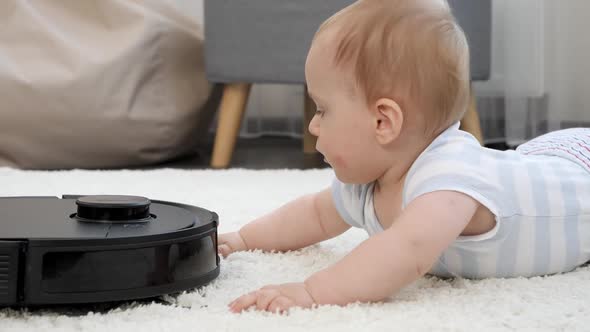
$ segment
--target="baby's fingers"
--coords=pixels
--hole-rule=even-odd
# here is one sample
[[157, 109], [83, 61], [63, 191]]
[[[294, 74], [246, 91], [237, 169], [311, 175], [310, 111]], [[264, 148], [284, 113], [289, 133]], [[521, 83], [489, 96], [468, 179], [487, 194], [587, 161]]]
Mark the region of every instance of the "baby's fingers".
[[225, 244], [221, 244], [219, 245], [218, 246], [218, 252], [224, 257], [226, 257], [234, 251], [232, 249], [229, 245]]
[[268, 307], [268, 311], [275, 313], [282, 313], [286, 311], [295, 305], [294, 301], [293, 301], [287, 297], [283, 296], [279, 296], [275, 298], [274, 298], [272, 302], [270, 303]]
[[280, 292], [276, 289], [262, 289], [256, 292], [258, 297], [257, 298], [256, 305], [258, 310], [268, 310], [269, 308], [269, 304], [276, 298], [280, 296]]
[[231, 312], [237, 313], [241, 312], [241, 311], [246, 309], [255, 304], [256, 304], [257, 300], [257, 294], [256, 292], [252, 292], [238, 298], [231, 303], [230, 303], [229, 307]]

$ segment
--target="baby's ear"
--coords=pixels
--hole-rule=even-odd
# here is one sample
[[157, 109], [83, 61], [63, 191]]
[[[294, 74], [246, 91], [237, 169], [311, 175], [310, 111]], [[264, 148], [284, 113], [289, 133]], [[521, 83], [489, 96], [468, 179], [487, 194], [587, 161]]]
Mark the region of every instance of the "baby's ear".
[[383, 145], [389, 144], [397, 139], [401, 132], [404, 118], [402, 110], [398, 103], [391, 99], [387, 98], [380, 98], [375, 104], [374, 108], [376, 137], [378, 142]]

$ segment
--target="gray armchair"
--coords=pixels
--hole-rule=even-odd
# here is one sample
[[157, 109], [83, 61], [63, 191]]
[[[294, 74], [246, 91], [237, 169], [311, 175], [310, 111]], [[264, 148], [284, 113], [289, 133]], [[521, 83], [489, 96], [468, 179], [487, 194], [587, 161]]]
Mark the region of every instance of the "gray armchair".
[[[219, 112], [219, 119], [211, 162], [211, 167], [222, 168], [229, 166], [252, 83], [264, 83], [305, 84], [304, 71], [305, 58], [313, 36], [320, 24], [335, 12], [355, 1], [347, 0], [205, 0], [205, 53], [207, 78], [212, 82], [224, 84], [224, 90]], [[487, 80], [490, 72], [491, 0], [448, 0], [460, 24], [466, 32], [471, 50], [471, 68], [472, 80]], [[463, 129], [471, 132], [482, 141], [478, 117], [473, 103], [462, 122]], [[307, 126], [304, 126], [304, 152], [315, 152], [315, 139], [307, 131]], [[304, 115], [306, 124], [310, 121], [314, 111], [312, 102], [306, 97]]]

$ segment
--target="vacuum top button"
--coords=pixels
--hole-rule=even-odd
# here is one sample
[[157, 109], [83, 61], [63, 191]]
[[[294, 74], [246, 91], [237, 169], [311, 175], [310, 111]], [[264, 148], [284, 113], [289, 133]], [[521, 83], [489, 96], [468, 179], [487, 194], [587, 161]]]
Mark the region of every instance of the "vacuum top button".
[[149, 210], [151, 201], [144, 197], [136, 196], [114, 195], [93, 195], [91, 196], [84, 196], [77, 199], [76, 203], [78, 207], [76, 217], [79, 221], [92, 222], [123, 222], [127, 223], [134, 222], [145, 222], [151, 219], [150, 210]]
[[100, 208], [107, 208], [111, 207], [115, 208], [136, 207], [144, 207], [150, 205], [150, 200], [147, 198], [139, 196], [113, 195], [93, 195], [89, 196], [85, 196], [81, 197], [76, 200], [76, 204], [79, 206], [93, 207]]

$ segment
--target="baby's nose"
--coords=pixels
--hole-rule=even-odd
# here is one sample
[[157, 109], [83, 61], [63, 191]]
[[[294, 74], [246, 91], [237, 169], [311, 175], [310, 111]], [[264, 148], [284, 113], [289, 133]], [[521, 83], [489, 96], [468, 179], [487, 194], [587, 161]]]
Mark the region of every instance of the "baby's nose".
[[318, 135], [319, 137], [319, 121], [318, 116], [317, 114], [313, 116], [313, 117], [309, 124], [308, 129], [311, 134], [317, 137]]

